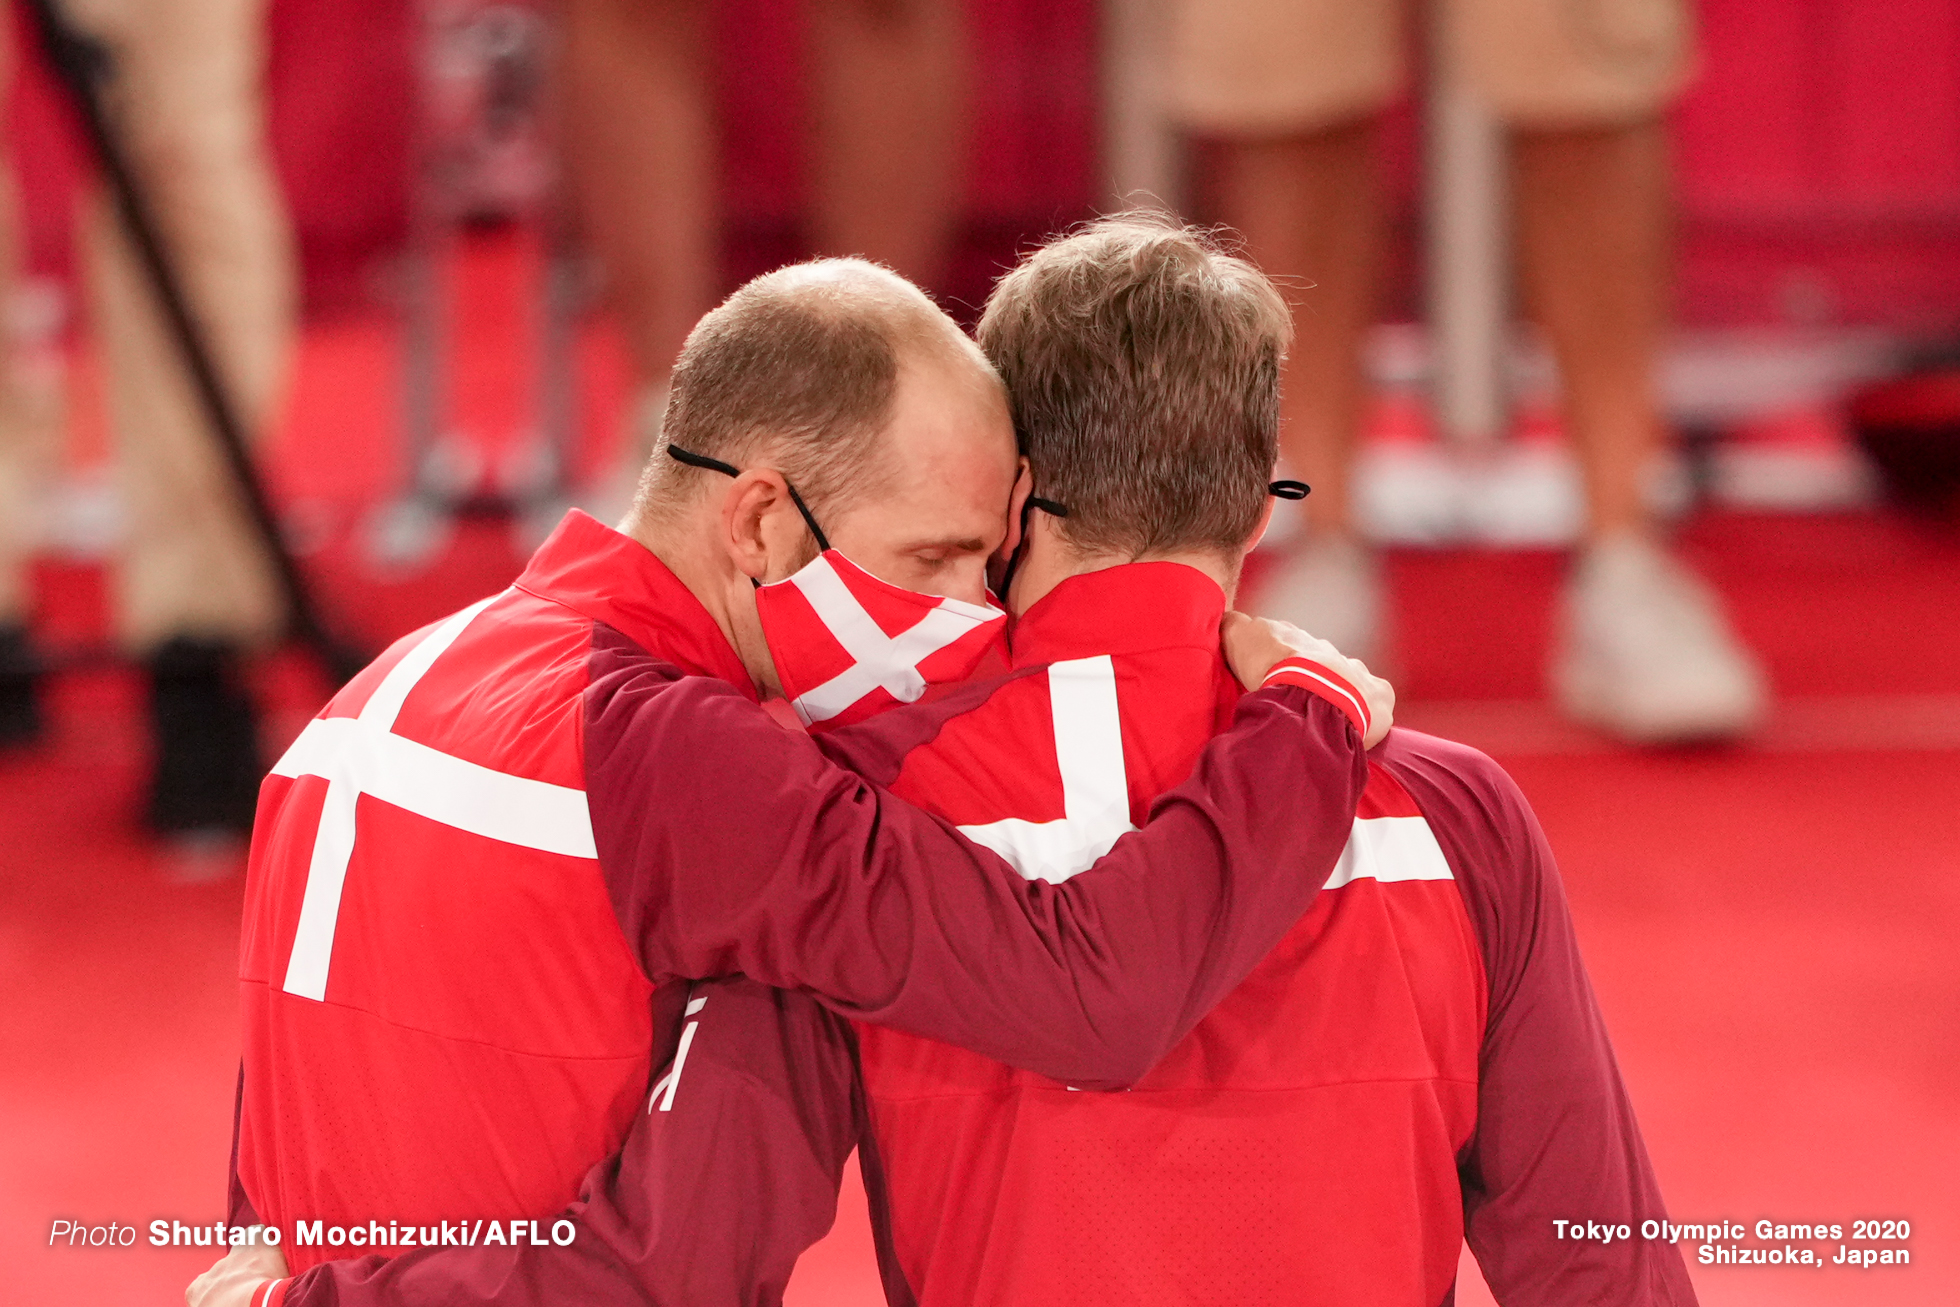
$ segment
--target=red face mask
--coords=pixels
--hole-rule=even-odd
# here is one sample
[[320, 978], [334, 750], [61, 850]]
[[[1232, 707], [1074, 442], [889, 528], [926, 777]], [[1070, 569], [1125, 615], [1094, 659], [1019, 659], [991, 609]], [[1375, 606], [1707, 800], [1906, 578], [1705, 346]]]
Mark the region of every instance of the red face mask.
[[819, 730], [850, 724], [896, 704], [916, 701], [930, 685], [966, 681], [991, 658], [1005, 665], [1006, 613], [997, 607], [911, 591], [878, 579], [831, 547], [788, 579], [759, 587], [756, 593], [758, 616], [786, 697], [805, 726]]
[[[832, 546], [794, 486], [788, 486], [790, 496], [822, 553], [784, 581], [756, 586], [758, 617], [787, 700], [804, 726], [816, 731], [850, 724], [896, 704], [916, 701], [930, 685], [964, 682], [990, 660], [1006, 667], [1006, 614], [1001, 608], [912, 591], [883, 581], [853, 563]], [[669, 445], [665, 452], [678, 462], [735, 477], [741, 472], [731, 464]]]

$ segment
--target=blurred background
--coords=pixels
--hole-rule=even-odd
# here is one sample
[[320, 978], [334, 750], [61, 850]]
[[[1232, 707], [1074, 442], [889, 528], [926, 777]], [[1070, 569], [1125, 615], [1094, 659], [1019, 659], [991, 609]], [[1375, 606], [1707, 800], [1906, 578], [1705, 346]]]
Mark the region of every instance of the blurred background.
[[[1397, 679], [1402, 721], [1488, 750], [1521, 781], [1558, 853], [1598, 991], [1675, 1220], [1912, 1221], [1909, 1269], [1692, 1268], [1708, 1304], [1954, 1303], [1960, 1292], [1960, 361], [1960, 0], [1700, 0], [1699, 5], [1460, 3], [1314, 26], [1315, 6], [1177, 0], [72, 0], [59, 11], [108, 59], [80, 58], [218, 385], [225, 422], [205, 404], [33, 4], [8, 11], [0, 440], [0, 1231], [8, 1302], [170, 1303], [209, 1258], [180, 1250], [48, 1248], [51, 1221], [213, 1220], [221, 1213], [238, 1047], [234, 952], [252, 788], [335, 683], [326, 640], [295, 640], [283, 552], [340, 652], [368, 650], [505, 584], [569, 504], [615, 518], [658, 421], [666, 365], [693, 319], [744, 278], [812, 253], [870, 254], [921, 281], [966, 322], [1019, 250], [1074, 221], [1143, 199], [1234, 228], [1295, 301], [1300, 337], [1288, 378], [1286, 459], [1317, 493], [1281, 520], [1249, 570], [1243, 604], [1320, 629]], [[799, 1307], [879, 1301], [856, 1189], [790, 1291]], [[249, 448], [280, 550], [269, 549], [219, 450], [225, 425]], [[1582, 57], [1526, 36], [1563, 22]], [[1467, 1260], [1458, 1302], [1489, 1301]]]

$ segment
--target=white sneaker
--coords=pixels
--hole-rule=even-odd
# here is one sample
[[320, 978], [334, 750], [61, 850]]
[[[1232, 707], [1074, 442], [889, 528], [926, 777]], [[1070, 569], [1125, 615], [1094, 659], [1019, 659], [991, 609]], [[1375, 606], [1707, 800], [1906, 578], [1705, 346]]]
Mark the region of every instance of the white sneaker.
[[1379, 563], [1375, 553], [1349, 536], [1313, 537], [1292, 549], [1249, 599], [1249, 610], [1257, 615], [1290, 622], [1327, 641], [1348, 656], [1360, 660], [1379, 673], [1385, 649], [1382, 584]]
[[1563, 641], [1552, 666], [1553, 687], [1561, 706], [1571, 716], [1638, 743], [1652, 744], [1736, 738], [1759, 726], [1768, 705], [1767, 684], [1757, 660], [1734, 634], [1711, 587], [1644, 536], [1629, 533], [1595, 544], [1577, 561], [1564, 598]]

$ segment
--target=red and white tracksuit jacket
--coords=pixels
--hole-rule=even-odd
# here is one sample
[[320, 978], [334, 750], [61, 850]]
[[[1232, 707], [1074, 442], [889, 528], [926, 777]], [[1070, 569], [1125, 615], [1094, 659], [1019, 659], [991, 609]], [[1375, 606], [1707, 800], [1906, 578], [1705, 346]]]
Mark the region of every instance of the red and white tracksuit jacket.
[[[1315, 904], [1249, 978], [1128, 1093], [1092, 1094], [946, 1044], [866, 1025], [858, 1029], [866, 1091], [890, 1201], [892, 1239], [906, 1282], [922, 1303], [1100, 1304], [1148, 1301], [1435, 1305], [1452, 1285], [1463, 1233], [1456, 1159], [1474, 1135], [1486, 982], [1474, 930], [1444, 854], [1416, 805], [1386, 765], [1375, 765], [1341, 865]], [[1158, 562], [1108, 570], [1067, 580], [1026, 614], [1013, 633], [1015, 663], [1046, 665], [1046, 674], [1015, 681], [910, 757], [892, 789], [947, 815], [1029, 874], [1068, 874], [1085, 867], [1185, 775], [1203, 744], [1227, 722], [1240, 691], [1217, 651], [1224, 598], [1216, 583], [1191, 568]], [[1050, 766], [1015, 765], [1021, 751], [1057, 760]]]
[[[1469, 750], [1398, 731], [1375, 754], [1346, 853], [1318, 900], [1261, 966], [1128, 1093], [1095, 1093], [907, 1032], [857, 1026], [888, 1290], [895, 1302], [1073, 1307], [1168, 1303], [1431, 1307], [1450, 1301], [1465, 1224], [1501, 1302], [1691, 1303], [1693, 1294], [1677, 1254], [1640, 1241], [1582, 1249], [1555, 1238], [1551, 1218], [1582, 1206], [1637, 1225], [1663, 1208], [1572, 941], [1549, 855], [1521, 797], [1494, 764]], [[1174, 564], [1140, 564], [1072, 577], [1026, 613], [1013, 631], [1014, 664], [1047, 670], [1008, 685], [908, 758], [892, 789], [942, 812], [1030, 874], [1064, 848], [1081, 867], [1185, 772], [1240, 695], [1216, 651], [1223, 596], [1208, 578]], [[1030, 751], [1050, 766], [1012, 766]]]
[[[1506, 1307], [1693, 1303], [1693, 1290], [1673, 1247], [1636, 1239], [1608, 1243], [1557, 1239], [1553, 1218], [1638, 1223], [1665, 1212], [1580, 959], [1552, 857], [1521, 795], [1494, 763], [1463, 747], [1398, 730], [1370, 758], [1368, 790], [1330, 887], [1257, 970], [1128, 1094], [1075, 1091], [1070, 1081], [843, 1020], [805, 997], [737, 978], [692, 986], [689, 1028], [664, 1070], [662, 1110], [635, 1119], [608, 1183], [589, 1183], [571, 1211], [582, 1231], [573, 1248], [412, 1253], [369, 1273], [351, 1262], [325, 1265], [298, 1282], [307, 1302], [545, 1304], [626, 1301], [629, 1282], [660, 1304], [775, 1304], [797, 1255], [829, 1226], [844, 1159], [859, 1147], [890, 1301], [1000, 1304], [1437, 1304], [1452, 1301], [1457, 1242], [1465, 1234]], [[1217, 663], [1217, 587], [1189, 570], [1153, 563], [1073, 577], [1022, 619], [1015, 644], [1017, 678], [892, 711], [826, 739], [826, 748], [944, 813], [1031, 872], [1066, 877], [1185, 769], [1237, 696]], [[656, 1211], [679, 1270], [649, 1241], [612, 1236]], [[1020, 1001], [1014, 982], [983, 972], [990, 1012]], [[1113, 969], [1133, 960], [1120, 940], [1103, 959]], [[1166, 874], [1203, 880], [1213, 873], [1196, 863]]]
[[[683, 1301], [700, 1215], [612, 1156], [639, 1122], [670, 1119], [697, 1007], [668, 979], [738, 973], [824, 999], [839, 1012], [950, 1040], [1052, 1073], [1107, 1084], [1133, 1080], [1251, 969], [1332, 871], [1364, 774], [1357, 736], [1341, 713], [1296, 689], [1255, 695], [1192, 780], [1092, 873], [1058, 886], [1025, 881], [998, 857], [838, 767], [757, 709], [744, 671], [707, 613], [647, 549], [574, 513], [509, 590], [401, 641], [341, 691], [286, 754], [263, 787], [248, 876], [241, 968], [245, 1041], [232, 1219], [276, 1223], [297, 1278], [290, 1301], [351, 1301], [396, 1290], [431, 1229], [553, 1216], [583, 1192], [612, 1200], [584, 1219], [575, 1254], [616, 1259], [624, 1248], [644, 1253], [640, 1282], [608, 1270], [614, 1297]], [[472, 1267], [485, 1285], [523, 1280], [516, 1250], [478, 1247]], [[346, 1244], [299, 1243], [300, 1222], [350, 1231]]]

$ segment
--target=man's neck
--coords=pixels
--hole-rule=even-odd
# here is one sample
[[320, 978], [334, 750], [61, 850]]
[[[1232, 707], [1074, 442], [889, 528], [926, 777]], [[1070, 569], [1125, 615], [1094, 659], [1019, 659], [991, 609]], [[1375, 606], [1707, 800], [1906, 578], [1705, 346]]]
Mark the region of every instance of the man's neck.
[[1005, 601], [1011, 613], [1019, 617], [1068, 578], [1133, 563], [1170, 562], [1192, 567], [1217, 582], [1226, 595], [1228, 607], [1234, 598], [1243, 559], [1208, 550], [1132, 555], [1079, 550], [1062, 539], [1056, 525], [1043, 514], [1031, 515], [1027, 549]]
[[699, 601], [747, 669], [753, 682], [767, 694], [775, 687], [773, 663], [766, 658], [766, 650], [752, 649], [746, 628], [734, 620], [729, 601], [735, 577], [725, 555], [716, 548], [713, 527], [719, 524], [702, 515], [716, 512], [715, 506], [693, 506], [673, 516], [649, 516], [634, 510], [616, 528], [650, 550]]

